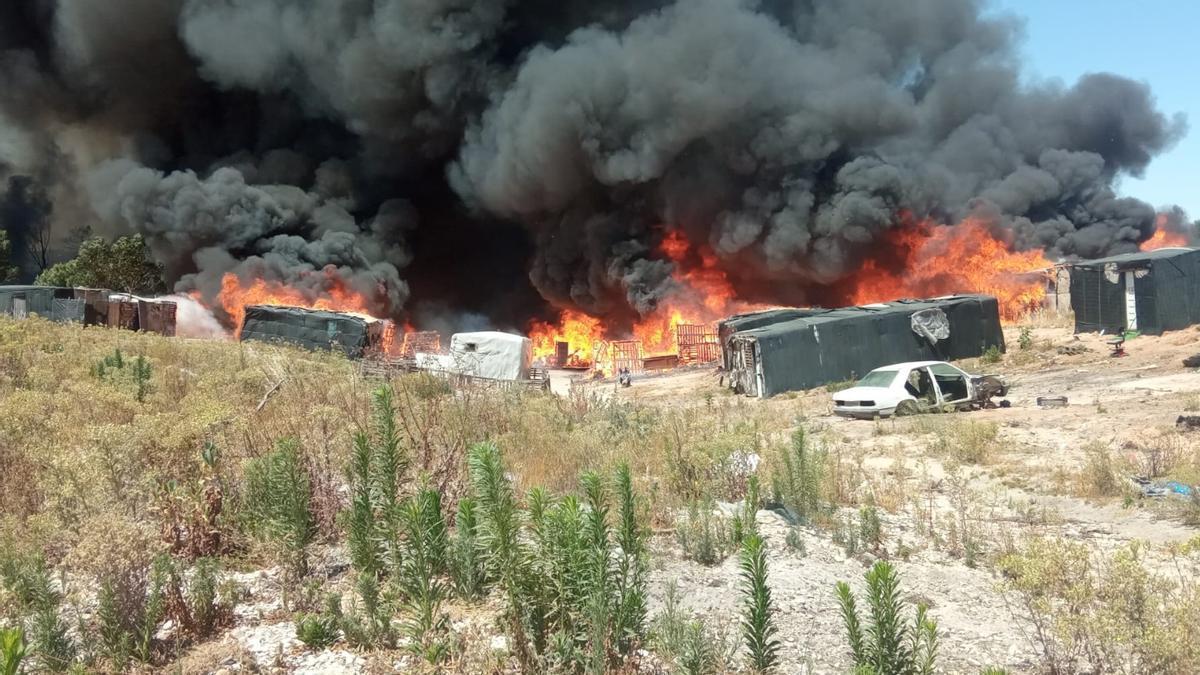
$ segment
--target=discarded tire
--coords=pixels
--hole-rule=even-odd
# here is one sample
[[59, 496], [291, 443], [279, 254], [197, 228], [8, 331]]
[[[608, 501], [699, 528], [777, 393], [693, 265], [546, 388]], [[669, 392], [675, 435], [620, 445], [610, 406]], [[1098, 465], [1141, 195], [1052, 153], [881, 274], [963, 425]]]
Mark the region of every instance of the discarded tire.
[[1045, 408], [1055, 408], [1068, 406], [1068, 399], [1064, 396], [1057, 396], [1055, 397], [1038, 397], [1036, 400], [1037, 406]]

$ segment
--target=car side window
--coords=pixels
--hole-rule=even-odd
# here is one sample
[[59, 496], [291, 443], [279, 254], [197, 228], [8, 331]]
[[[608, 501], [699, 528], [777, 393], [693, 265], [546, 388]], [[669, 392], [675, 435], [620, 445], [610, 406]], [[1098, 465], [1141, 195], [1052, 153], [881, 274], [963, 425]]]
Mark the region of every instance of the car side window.
[[955, 368], [946, 364], [934, 364], [930, 369], [935, 377], [942, 402], [960, 401], [969, 398], [967, 378], [962, 372]]
[[932, 379], [927, 368], [915, 368], [909, 373], [905, 387], [908, 392], [917, 399], [922, 399], [928, 402], [932, 403], [936, 396], [933, 386]]

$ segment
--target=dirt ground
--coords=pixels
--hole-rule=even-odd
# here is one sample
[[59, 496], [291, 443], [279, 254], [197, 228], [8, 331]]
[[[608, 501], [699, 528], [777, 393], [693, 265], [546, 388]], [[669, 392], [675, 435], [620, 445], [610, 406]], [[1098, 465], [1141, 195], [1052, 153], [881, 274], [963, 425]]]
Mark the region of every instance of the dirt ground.
[[[986, 561], [986, 556], [1029, 535], [1061, 537], [1110, 549], [1138, 539], [1155, 545], [1191, 539], [1198, 531], [1182, 524], [1172, 499], [1089, 498], [1077, 485], [1091, 445], [1101, 444], [1136, 464], [1141, 448], [1163, 443], [1183, 444], [1194, 455], [1193, 435], [1175, 430], [1175, 417], [1200, 408], [1200, 374], [1183, 367], [1181, 359], [1200, 351], [1200, 330], [1129, 340], [1126, 358], [1112, 358], [1102, 335], [1073, 336], [1067, 326], [1033, 329], [1030, 348], [1020, 349], [1017, 329], [1006, 332], [1010, 352], [997, 364], [959, 363], [969, 372], [1002, 374], [1012, 384], [1008, 408], [880, 421], [847, 420], [832, 416], [830, 392], [822, 389], [759, 400], [736, 396], [723, 389], [713, 368], [699, 367], [640, 377], [628, 389], [561, 370], [551, 376], [555, 394], [613, 397], [659, 407], [730, 405], [755, 406], [772, 419], [799, 420], [826, 446], [852, 449], [861, 493], [870, 493], [880, 506], [884, 544], [875, 551], [850, 551], [832, 537], [828, 527], [795, 527], [775, 511], [761, 510], [756, 519], [768, 545], [770, 583], [777, 611], [783, 673], [845, 673], [851, 666], [834, 591], [835, 583], [844, 579], [862, 597], [864, 573], [877, 558], [885, 557], [897, 565], [906, 601], [926, 603], [940, 630], [940, 672], [977, 673], [985, 666], [1001, 666], [1013, 673], [1035, 672], [1039, 662], [1029, 623]], [[350, 673], [408, 669], [408, 657], [360, 656], [340, 648], [313, 653], [299, 648], [290, 619], [278, 617], [273, 569], [246, 576], [250, 602], [239, 610], [238, 623], [198, 671], [235, 672], [244, 663], [273, 664], [298, 673]], [[711, 568], [684, 559], [672, 533], [656, 535], [650, 581], [652, 615], [661, 609], [667, 586], [676, 585], [682, 607], [730, 640], [737, 640], [739, 570], [736, 555]], [[956, 425], [994, 422], [997, 430], [992, 453], [983, 463], [960, 464], [933, 449]], [[505, 650], [504, 638], [494, 636], [494, 607], [454, 621], [484, 636], [471, 643], [481, 650]], [[968, 531], [981, 548], [977, 561], [946, 542]], [[1067, 396], [1066, 408], [1041, 408], [1037, 397]], [[846, 508], [834, 518], [856, 518], [856, 509]], [[331, 554], [344, 559], [344, 549]]]
[[[1190, 435], [1175, 430], [1176, 417], [1200, 408], [1200, 374], [1182, 365], [1182, 359], [1200, 351], [1200, 331], [1193, 330], [1129, 339], [1124, 357], [1112, 357], [1104, 335], [1073, 335], [1068, 327], [1034, 328], [1031, 347], [1020, 349], [1017, 328], [1005, 332], [1009, 352], [998, 364], [980, 364], [976, 359], [958, 364], [969, 372], [1003, 374], [1011, 384], [1010, 407], [934, 417], [876, 421], [848, 420], [832, 416], [830, 392], [821, 389], [760, 400], [739, 397], [743, 404], [801, 418], [829, 442], [860, 449], [864, 480], [875, 494], [902, 494], [883, 516], [886, 556], [895, 561], [910, 600], [927, 602], [942, 632], [942, 665], [947, 672], [977, 672], [986, 665], [1004, 666], [1012, 672], [1031, 672], [1037, 664], [1037, 652], [1028, 637], [1029, 626], [992, 573], [949, 554], [930, 541], [930, 528], [921, 528], [918, 518], [945, 519], [965, 510], [986, 549], [1030, 534], [1057, 536], [1110, 548], [1135, 540], [1159, 544], [1188, 540], [1199, 533], [1181, 523], [1171, 499], [1089, 499], [1076, 485], [1090, 445], [1101, 444], [1134, 465], [1143, 449], [1160, 443], [1193, 444]], [[863, 574], [876, 556], [869, 553], [849, 556], [825, 533], [802, 528], [803, 554], [784, 545], [789, 525], [775, 512], [761, 511], [758, 519], [769, 545], [771, 582], [779, 609], [785, 672], [846, 672], [849, 664], [833, 591], [834, 582], [844, 579], [861, 591]], [[736, 621], [738, 570], [734, 558], [710, 569], [684, 560], [675, 550], [664, 556], [652, 579], [657, 601], [669, 583], [677, 583], [684, 606], [718, 624]], [[721, 388], [716, 371], [706, 368], [639, 377], [629, 389], [609, 383], [578, 383], [594, 392], [658, 406], [704, 405], [735, 396]], [[996, 454], [983, 463], [956, 467], [929, 450], [945, 425], [967, 422], [997, 424]], [[1067, 396], [1067, 407], [1043, 409], [1035, 401], [1045, 396]], [[915, 505], [924, 500], [934, 515], [923, 514]], [[663, 539], [659, 544], [669, 550], [674, 543]]]

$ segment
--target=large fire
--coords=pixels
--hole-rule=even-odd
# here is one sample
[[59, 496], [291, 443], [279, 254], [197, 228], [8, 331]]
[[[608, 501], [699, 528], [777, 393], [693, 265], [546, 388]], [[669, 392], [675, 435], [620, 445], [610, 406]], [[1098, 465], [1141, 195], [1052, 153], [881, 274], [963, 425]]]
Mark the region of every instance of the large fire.
[[222, 279], [222, 288], [217, 298], [219, 305], [233, 322], [235, 334], [239, 333], [244, 320], [246, 307], [254, 305], [278, 305], [327, 310], [370, 315], [370, 302], [366, 296], [347, 287], [343, 281], [334, 274], [325, 274], [322, 295], [314, 297], [300, 290], [275, 282], [259, 279], [244, 281], [235, 274], [227, 272]]
[[943, 226], [927, 221], [894, 230], [887, 239], [892, 267], [876, 257], [866, 260], [851, 281], [853, 288], [851, 299], [853, 304], [866, 304], [906, 298], [923, 298], [962, 293], [977, 292], [995, 296], [999, 301], [1001, 317], [1006, 321], [1015, 321], [1041, 305], [1046, 291], [1042, 271], [1051, 265], [1040, 250], [1014, 252], [981, 221], [969, 219], [955, 226]]
[[[1046, 292], [1042, 271], [1050, 266], [1040, 251], [1014, 252], [981, 221], [969, 220], [953, 227], [927, 222], [907, 222], [887, 237], [884, 256], [868, 258], [841, 290], [848, 304], [866, 304], [906, 298], [922, 298], [968, 292], [986, 293], [998, 297], [1003, 320], [1014, 321], [1040, 305]], [[739, 300], [713, 252], [704, 246], [693, 246], [680, 231], [671, 231], [664, 239], [658, 251], [678, 266], [674, 278], [679, 289], [666, 304], [634, 325], [630, 335], [611, 336], [600, 319], [574, 310], [563, 311], [557, 324], [535, 321], [530, 328], [536, 358], [554, 361], [556, 342], [568, 342], [569, 364], [588, 365], [595, 351], [613, 338], [639, 340], [643, 355], [673, 353], [676, 349], [675, 336], [680, 324], [709, 325], [731, 314], [765, 308], [769, 306]]]
[[[847, 304], [867, 304], [906, 298], [921, 298], [969, 292], [986, 293], [998, 297], [1002, 319], [1013, 322], [1042, 304], [1046, 289], [1042, 271], [1051, 265], [1038, 250], [1016, 252], [984, 221], [970, 219], [951, 227], [928, 221], [917, 222], [901, 215], [901, 225], [886, 235], [878, 254], [866, 258], [852, 276], [830, 291]], [[556, 322], [535, 321], [528, 327], [535, 359], [546, 363], [605, 369], [596, 361], [615, 340], [635, 341], [642, 357], [680, 353], [679, 327], [711, 329], [720, 318], [769, 306], [740, 300], [713, 250], [689, 241], [683, 233], [672, 229], [661, 242], [658, 253], [675, 263], [675, 291], [652, 312], [619, 335], [599, 317], [574, 310], [563, 310]], [[239, 330], [248, 304], [272, 304], [370, 314], [370, 298], [350, 288], [333, 273], [321, 282], [322, 292], [317, 296], [265, 279], [246, 281], [233, 274], [225, 275], [217, 302]], [[1187, 236], [1161, 227], [1142, 245], [1143, 250], [1187, 243]], [[566, 343], [566, 351], [561, 353], [559, 343]]]
[[676, 335], [681, 325], [709, 325], [728, 315], [760, 308], [765, 306], [738, 300], [725, 274], [719, 267], [716, 255], [705, 246], [694, 247], [680, 231], [670, 231], [659, 246], [659, 252], [677, 264], [674, 280], [678, 290], [666, 302], [634, 324], [629, 335], [612, 335], [601, 319], [573, 310], [563, 310], [557, 324], [534, 320], [529, 329], [535, 359], [551, 362], [556, 360], [556, 343], [567, 343], [568, 354], [566, 366], [591, 366], [598, 350], [614, 339], [636, 340], [640, 345], [640, 352], [646, 356], [674, 354], [677, 350]]

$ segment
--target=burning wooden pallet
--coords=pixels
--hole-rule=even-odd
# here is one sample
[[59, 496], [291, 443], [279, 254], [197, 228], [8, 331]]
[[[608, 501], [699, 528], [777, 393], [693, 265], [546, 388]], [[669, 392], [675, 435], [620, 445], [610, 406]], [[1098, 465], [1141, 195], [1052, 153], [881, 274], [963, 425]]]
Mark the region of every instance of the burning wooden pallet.
[[639, 340], [622, 340], [609, 343], [613, 375], [619, 373], [624, 369], [631, 373], [640, 373], [644, 371], [644, 364], [641, 351], [643, 346]]
[[680, 364], [706, 363], [715, 361], [720, 358], [720, 345], [717, 331], [715, 327], [710, 325], [678, 324], [676, 328], [676, 341], [678, 349], [678, 360]]
[[436, 331], [417, 331], [404, 334], [400, 350], [400, 355], [405, 358], [412, 358], [418, 353], [436, 354], [441, 352], [440, 334]]

